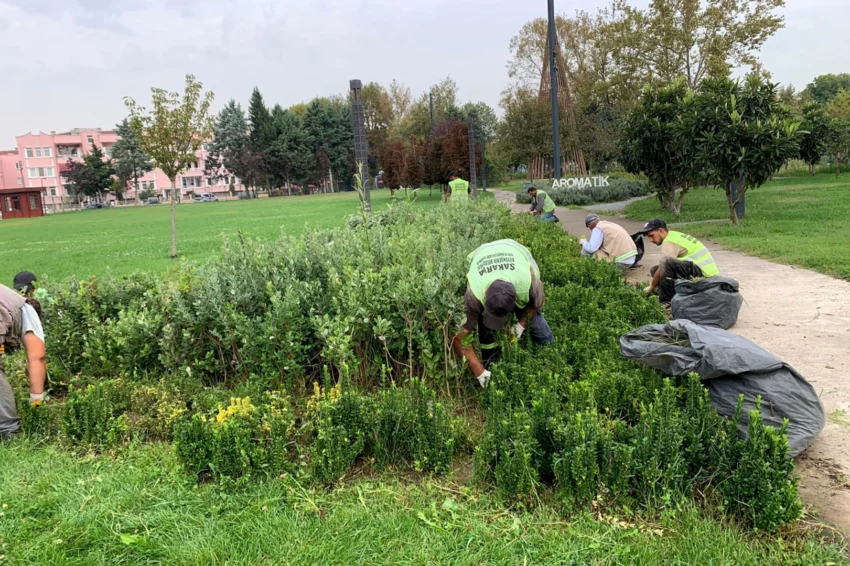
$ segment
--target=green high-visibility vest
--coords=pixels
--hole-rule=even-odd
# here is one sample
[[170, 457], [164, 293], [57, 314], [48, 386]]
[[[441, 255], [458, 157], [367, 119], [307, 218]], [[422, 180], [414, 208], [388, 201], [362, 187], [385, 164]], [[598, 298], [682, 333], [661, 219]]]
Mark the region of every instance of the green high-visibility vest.
[[484, 304], [486, 291], [492, 283], [498, 280], [506, 281], [513, 284], [517, 295], [516, 306], [522, 308], [528, 304], [532, 278], [532, 273], [539, 278], [540, 274], [539, 269], [529, 250], [517, 242], [511, 239], [503, 239], [482, 245], [469, 255], [470, 266], [467, 276], [469, 287], [475, 297]]
[[677, 231], [669, 231], [667, 236], [664, 241], [675, 244], [685, 249], [688, 254], [680, 260], [683, 261], [689, 261], [700, 267], [705, 277], [710, 277], [719, 275], [719, 270], [710, 252], [703, 243], [691, 236]]
[[469, 182], [459, 178], [458, 178], [448, 184], [451, 187], [450, 202], [463, 202], [469, 200], [468, 192], [469, 190]]
[[538, 195], [542, 194], [544, 197], [543, 212], [546, 213], [551, 212], [555, 210], [556, 206], [554, 202], [545, 191], [537, 190]]

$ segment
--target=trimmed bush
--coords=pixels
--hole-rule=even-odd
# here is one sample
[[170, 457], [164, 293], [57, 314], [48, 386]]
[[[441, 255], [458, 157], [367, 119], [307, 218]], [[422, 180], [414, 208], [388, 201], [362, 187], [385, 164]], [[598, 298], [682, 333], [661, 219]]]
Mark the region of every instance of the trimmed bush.
[[[586, 187], [582, 188], [554, 186], [551, 181], [546, 181], [546, 187], [538, 186], [544, 188], [557, 206], [582, 206], [595, 203], [617, 202], [636, 197], [650, 195], [651, 191], [647, 182], [642, 180], [618, 178], [610, 178], [606, 187]], [[523, 190], [517, 191], [516, 202], [523, 204], [530, 204], [532, 200], [529, 194]]]

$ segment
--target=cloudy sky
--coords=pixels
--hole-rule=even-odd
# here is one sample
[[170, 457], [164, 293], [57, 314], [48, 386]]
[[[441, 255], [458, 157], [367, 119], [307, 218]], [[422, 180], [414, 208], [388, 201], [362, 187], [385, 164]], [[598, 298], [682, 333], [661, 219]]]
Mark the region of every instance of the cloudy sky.
[[[393, 79], [407, 83], [416, 95], [449, 74], [459, 85], [461, 100], [481, 100], [495, 107], [507, 80], [508, 42], [526, 20], [546, 14], [545, 0], [209, 0], [0, 0], [0, 149], [14, 146], [14, 136], [31, 131], [65, 130], [74, 127], [111, 127], [124, 116], [123, 96], [130, 95], [144, 101], [151, 85], [179, 91], [183, 76], [190, 71], [216, 93], [217, 106], [233, 97], [244, 103], [256, 84], [269, 102], [287, 106], [316, 96], [345, 92], [350, 78], [387, 83]], [[786, 28], [769, 40], [761, 55], [766, 67], [778, 81], [802, 88], [816, 75], [829, 72], [850, 72], [849, 0], [786, 0]], [[556, 10], [569, 13], [576, 9], [594, 10], [606, 0], [556, 0]]]

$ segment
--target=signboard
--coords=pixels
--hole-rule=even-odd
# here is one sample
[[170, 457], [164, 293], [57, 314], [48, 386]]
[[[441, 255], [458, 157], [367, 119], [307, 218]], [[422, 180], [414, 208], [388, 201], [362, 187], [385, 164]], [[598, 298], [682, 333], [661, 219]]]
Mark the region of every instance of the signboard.
[[593, 187], [609, 187], [609, 176], [586, 176], [584, 177], [574, 177], [555, 179], [553, 182], [552, 188], [566, 188], [583, 189]]

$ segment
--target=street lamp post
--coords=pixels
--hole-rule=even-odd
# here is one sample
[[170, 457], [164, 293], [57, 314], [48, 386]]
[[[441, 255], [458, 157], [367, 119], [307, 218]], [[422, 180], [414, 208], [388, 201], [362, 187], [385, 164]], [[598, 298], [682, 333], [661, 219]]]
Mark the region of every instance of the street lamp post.
[[554, 178], [558, 180], [561, 176], [561, 155], [560, 150], [558, 93], [555, 38], [555, 27], [554, 0], [548, 0], [548, 43], [550, 74], [551, 108], [553, 131], [553, 144]]

